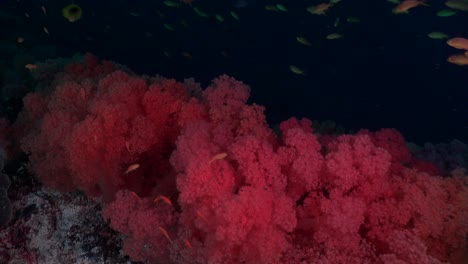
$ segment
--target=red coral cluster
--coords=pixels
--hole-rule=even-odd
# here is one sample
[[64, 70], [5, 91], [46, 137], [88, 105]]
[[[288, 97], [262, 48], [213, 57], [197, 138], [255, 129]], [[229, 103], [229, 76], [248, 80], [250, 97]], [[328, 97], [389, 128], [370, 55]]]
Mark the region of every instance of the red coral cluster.
[[204, 91], [191, 81], [180, 83], [170, 79], [141, 77], [119, 70], [110, 62], [100, 62], [88, 54], [84, 63], [73, 64], [63, 73], [58, 75], [50, 92], [30, 94], [24, 99], [25, 107], [16, 126], [22, 136], [22, 148], [29, 153], [36, 175], [48, 185], [63, 191], [80, 190], [92, 197], [103, 199], [104, 215], [115, 229], [126, 235], [124, 250], [134, 260], [150, 263], [431, 263], [462, 260], [462, 253], [467, 250], [468, 218], [468, 178], [440, 178], [436, 171], [414, 159], [397, 131], [388, 129], [377, 132], [362, 131], [354, 135], [328, 137], [324, 140], [314, 134], [309, 120], [290, 119], [282, 123], [278, 135], [268, 126], [261, 106], [246, 104], [250, 91], [246, 85], [227, 76], [220, 76]]

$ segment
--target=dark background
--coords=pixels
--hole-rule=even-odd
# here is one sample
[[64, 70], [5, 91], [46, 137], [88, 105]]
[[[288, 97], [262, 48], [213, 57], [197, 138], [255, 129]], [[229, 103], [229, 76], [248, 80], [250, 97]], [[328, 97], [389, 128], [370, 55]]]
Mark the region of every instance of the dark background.
[[[104, 59], [109, 59], [125, 65], [139, 74], [159, 75], [179, 79], [193, 77], [205, 87], [214, 78], [223, 73], [233, 76], [251, 86], [251, 101], [265, 106], [269, 122], [273, 125], [291, 116], [306, 117], [315, 120], [332, 120], [350, 130], [365, 128], [375, 130], [385, 127], [393, 127], [402, 132], [406, 139], [417, 143], [432, 142], [446, 142], [456, 138], [468, 143], [468, 66], [458, 66], [446, 62], [447, 57], [460, 51], [450, 47], [442, 40], [434, 40], [427, 37], [430, 31], [441, 31], [452, 37], [468, 37], [468, 12], [459, 11], [454, 17], [437, 17], [437, 11], [447, 8], [442, 1], [429, 1], [430, 6], [420, 6], [410, 10], [410, 14], [397, 15], [392, 13], [393, 4], [383, 0], [343, 0], [330, 9], [327, 16], [315, 16], [306, 11], [307, 6], [319, 4], [323, 1], [248, 1], [194, 0], [192, 6], [182, 3], [180, 8], [166, 7], [162, 0], [156, 1], [73, 1], [83, 7], [83, 18], [72, 24], [62, 17], [61, 9], [72, 1], [3, 0], [2, 11], [17, 17], [19, 22], [5, 29], [4, 39], [17, 35], [30, 36], [31, 44], [25, 42], [23, 48], [32, 50], [41, 45], [54, 46], [57, 55], [70, 56], [76, 53], [89, 51]], [[282, 3], [288, 8], [288, 12], [274, 12], [265, 10], [264, 6]], [[306, 72], [305, 76], [292, 73], [288, 65], [296, 65]], [[296, 42], [297, 35], [305, 37], [313, 44], [309, 47]], [[199, 17], [193, 10], [194, 5], [204, 10], [210, 18]], [[343, 39], [327, 40], [324, 36], [336, 32], [343, 34]], [[348, 16], [359, 17], [360, 23], [346, 23]], [[234, 10], [241, 19], [236, 20], [228, 14]], [[214, 18], [214, 14], [221, 14], [225, 20], [220, 22]], [[163, 23], [171, 24], [175, 30], [171, 31], [164, 28]], [[47, 27], [51, 35], [43, 33], [43, 27]], [[337, 28], [333, 26], [338, 16], [340, 20]], [[41, 10], [41, 5], [47, 9], [47, 16]], [[189, 53], [192, 57], [182, 56], [183, 52]]]

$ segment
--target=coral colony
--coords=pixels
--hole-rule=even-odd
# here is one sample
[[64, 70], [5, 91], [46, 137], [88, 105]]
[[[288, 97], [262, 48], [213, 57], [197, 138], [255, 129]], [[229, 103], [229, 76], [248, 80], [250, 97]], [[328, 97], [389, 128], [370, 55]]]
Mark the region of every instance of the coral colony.
[[[447, 176], [432, 164], [416, 158], [409, 150], [402, 135], [394, 129], [385, 129], [375, 132], [363, 130], [353, 134], [323, 134], [315, 132], [311, 120], [291, 118], [282, 122], [275, 131], [267, 124], [262, 106], [248, 103], [249, 87], [241, 82], [225, 75], [218, 77], [204, 90], [192, 80], [181, 82], [161, 77], [137, 76], [118, 64], [108, 61], [101, 61], [88, 53], [82, 61], [69, 63], [64, 70], [53, 75], [46, 71], [54, 65], [40, 65], [36, 74], [44, 74], [44, 89], [27, 95], [24, 99], [24, 108], [15, 123], [3, 129], [2, 137], [18, 145], [29, 157], [29, 168], [45, 187], [35, 196], [22, 201], [24, 206], [34, 203], [33, 207], [13, 217], [16, 233], [11, 228], [2, 231], [0, 240], [1, 260], [6, 261], [15, 260], [21, 263], [46, 263], [51, 254], [67, 263], [64, 254], [80, 241], [81, 255], [74, 263], [105, 263], [96, 253], [104, 247], [115, 247], [112, 253], [118, 255], [120, 245], [116, 238], [122, 239], [123, 253], [132, 261], [144, 263], [386, 263], [466, 263], [468, 224], [468, 178], [462, 170]], [[36, 221], [43, 211], [62, 215], [58, 221], [50, 215], [41, 222], [53, 221], [56, 229], [63, 229], [66, 238], [61, 238], [52, 230], [28, 225], [28, 221]], [[106, 239], [97, 239], [91, 247], [78, 236], [95, 232]], [[67, 202], [53, 203], [53, 199], [60, 196]], [[29, 237], [31, 232], [42, 238], [42, 246], [39, 239]], [[0, 195], [7, 188], [8, 184], [1, 184]], [[65, 239], [68, 243], [46, 243]], [[2, 214], [9, 214], [11, 210], [2, 208]], [[2, 203], [8, 205], [3, 194]]]

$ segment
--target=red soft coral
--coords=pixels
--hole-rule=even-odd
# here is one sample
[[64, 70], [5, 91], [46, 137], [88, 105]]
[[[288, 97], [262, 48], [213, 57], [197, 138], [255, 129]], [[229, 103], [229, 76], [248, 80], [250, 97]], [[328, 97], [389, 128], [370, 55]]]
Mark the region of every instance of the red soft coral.
[[362, 194], [371, 199], [383, 194], [388, 191], [388, 180], [392, 157], [386, 150], [375, 146], [368, 135], [357, 135], [355, 136], [345, 135], [339, 137], [327, 146], [328, 153], [325, 157], [327, 178], [324, 180], [330, 183], [334, 187], [339, 189], [344, 193], [354, 191]]
[[282, 170], [288, 175], [287, 180], [288, 188], [287, 192], [293, 199], [298, 200], [305, 193], [317, 188], [320, 180], [318, 175], [322, 169], [323, 162], [323, 158], [320, 152], [321, 146], [316, 137], [312, 132], [312, 124], [310, 120], [304, 119], [300, 121], [294, 118], [281, 123], [280, 127], [282, 135], [283, 145], [277, 150], [281, 158]]
[[368, 212], [368, 235], [370, 239], [381, 245], [380, 241], [385, 241], [393, 230], [409, 230], [418, 236], [424, 243], [430, 255], [444, 261], [449, 261], [451, 256], [466, 249], [467, 245], [465, 236], [468, 232], [468, 225], [466, 221], [468, 217], [468, 198], [467, 193], [468, 189], [460, 180], [443, 178], [420, 173], [411, 169], [402, 170], [403, 177], [396, 176], [392, 182], [394, 194], [381, 201], [376, 201], [370, 204]]
[[355, 135], [333, 136], [319, 142], [308, 119], [289, 119], [281, 124], [279, 137], [267, 126], [262, 106], [246, 104], [250, 89], [246, 85], [227, 76], [219, 77], [204, 91], [190, 80], [183, 83], [162, 78], [143, 78], [121, 70], [109, 62], [100, 62], [88, 54], [83, 63], [72, 64], [57, 76], [48, 92], [29, 95], [24, 99], [25, 107], [15, 126], [38, 177], [48, 185], [63, 191], [79, 189], [94, 198], [103, 198], [103, 212], [113, 228], [126, 235], [124, 250], [132, 259], [152, 263], [368, 263], [394, 263], [422, 261], [431, 262], [455, 260], [466, 248], [468, 208], [467, 179], [443, 178], [425, 173], [412, 158], [401, 135], [397, 131], [388, 129], [377, 132], [362, 131]]
[[226, 160], [217, 160], [210, 162], [211, 158], [224, 150], [220, 148], [211, 142], [212, 135], [210, 132], [210, 127], [208, 123], [200, 122], [186, 127], [184, 133], [177, 139], [177, 149], [172, 156], [171, 161], [177, 173], [177, 187], [180, 192], [179, 202], [184, 205], [190, 205], [208, 202], [215, 205], [220, 203], [235, 191], [235, 177], [233, 168], [227, 164]]
[[[124, 250], [134, 261], [142, 261], [152, 263], [167, 263], [169, 260], [168, 255], [169, 247], [172, 241], [171, 237], [175, 233], [168, 231], [175, 225], [174, 208], [166, 203], [157, 203], [152, 200], [147, 198], [143, 199], [139, 198], [135, 193], [128, 191], [119, 191], [114, 201], [106, 206], [103, 211], [103, 217], [111, 219], [111, 226], [116, 230], [124, 234], [129, 237], [124, 243]], [[168, 238], [164, 232], [167, 231]]]
[[[168, 160], [175, 138], [178, 134], [177, 115], [182, 112], [186, 123], [191, 118], [198, 118], [198, 116], [188, 112], [197, 107], [197, 101], [191, 101], [192, 107], [182, 109], [185, 102], [190, 99], [186, 87], [172, 80], [160, 79], [153, 85], [147, 86], [147, 80], [119, 71], [109, 72], [112, 68], [107, 62], [99, 63], [87, 55], [85, 64], [75, 63], [68, 67], [65, 73], [57, 75], [55, 88], [50, 95], [29, 95], [25, 101], [25, 109], [20, 116], [18, 124], [26, 124], [28, 120], [37, 119], [36, 124], [23, 139], [23, 149], [32, 153], [31, 159], [39, 177], [49, 185], [60, 190], [68, 191], [76, 188], [82, 190], [92, 197], [102, 197], [107, 201], [111, 201], [118, 190], [128, 188], [144, 196], [149, 194], [154, 186], [157, 178], [165, 178], [169, 172], [169, 164]], [[126, 168], [135, 163], [141, 163], [140, 169], [130, 175], [123, 175]], [[148, 162], [152, 163], [151, 167], [143, 166]], [[151, 98], [157, 98], [157, 103]]]
[[[217, 246], [221, 249], [225, 259], [227, 252], [230, 257], [228, 259], [247, 262], [248, 263], [275, 263], [282, 255], [278, 253], [284, 251], [288, 245], [285, 231], [289, 232], [293, 230], [294, 226], [287, 221], [287, 225], [281, 226], [274, 222], [274, 213], [280, 213], [283, 215], [290, 213], [288, 217], [294, 219], [294, 214], [291, 201], [287, 207], [283, 207], [281, 212], [275, 211], [275, 195], [271, 192], [250, 187], [243, 187], [235, 197], [224, 204], [217, 214], [216, 219], [218, 223], [214, 234]], [[235, 259], [231, 258], [239, 254]]]
[[[240, 95], [246, 87], [230, 78], [222, 77], [216, 80], [206, 94], [210, 116], [209, 121], [202, 121], [186, 126], [177, 140], [177, 148], [170, 159], [177, 173], [177, 186], [180, 191], [179, 203], [182, 207], [181, 225], [195, 230], [181, 232], [185, 234], [193, 234], [186, 239], [197, 245], [203, 245], [203, 252], [197, 253], [197, 258], [213, 263], [237, 263], [242, 260], [251, 263], [271, 263], [279, 260], [281, 253], [288, 245], [286, 232], [291, 232], [296, 224], [293, 200], [285, 195], [286, 177], [281, 173], [279, 156], [276, 152], [274, 146], [276, 142], [271, 131], [267, 128], [263, 115], [257, 107], [245, 105], [246, 97]], [[212, 159], [218, 154], [223, 152], [227, 155], [221, 159]], [[249, 120], [244, 122], [239, 120]]]

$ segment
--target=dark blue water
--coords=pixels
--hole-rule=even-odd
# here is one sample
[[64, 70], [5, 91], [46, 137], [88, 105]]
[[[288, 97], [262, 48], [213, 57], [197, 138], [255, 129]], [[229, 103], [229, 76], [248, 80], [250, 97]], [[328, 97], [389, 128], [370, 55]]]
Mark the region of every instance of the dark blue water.
[[[447, 56], [460, 52], [446, 45], [445, 40], [432, 40], [425, 35], [432, 31], [441, 31], [452, 37], [468, 37], [468, 27], [463, 26], [468, 20], [468, 12], [460, 12], [454, 17], [437, 17], [436, 12], [445, 8], [443, 1], [431, 1], [429, 7], [423, 6], [412, 9], [408, 15], [396, 15], [392, 13], [393, 4], [386, 1], [342, 1], [331, 8], [326, 16], [315, 16], [306, 11], [307, 6], [320, 3], [320, 1], [282, 1], [289, 12], [265, 11], [265, 5], [275, 5], [279, 1], [210, 1], [196, 0], [190, 5], [182, 3], [180, 8], [167, 7], [162, 1], [73, 1], [83, 7], [83, 18], [72, 24], [62, 17], [61, 10], [68, 2], [25, 0], [4, 0], [1, 11], [17, 18], [16, 22], [8, 22], [2, 41], [12, 40], [18, 35], [30, 37], [21, 48], [41, 60], [45, 56], [70, 56], [76, 53], [89, 51], [104, 59], [110, 59], [127, 66], [139, 74], [157, 74], [178, 79], [193, 77], [205, 86], [216, 76], [226, 73], [252, 86], [251, 101], [265, 106], [268, 119], [272, 125], [291, 116], [306, 117], [315, 120], [332, 120], [350, 130], [365, 128], [373, 130], [390, 126], [401, 131], [407, 140], [421, 143], [447, 141], [456, 138], [468, 142], [468, 66], [459, 66], [446, 62]], [[52, 55], [38, 55], [35, 50], [46, 45], [55, 49]], [[298, 75], [291, 72], [288, 65], [299, 66], [307, 75]], [[343, 39], [327, 40], [324, 36], [336, 32], [343, 34]], [[295, 41], [298, 36], [307, 37], [312, 46], [305, 46]], [[211, 17], [205, 18], [197, 15], [192, 8], [197, 6]], [[359, 18], [361, 23], [345, 22], [350, 15]], [[215, 14], [223, 15], [224, 22], [217, 21]], [[172, 25], [174, 31], [166, 30], [164, 24]], [[230, 14], [234, 10], [240, 19], [236, 20]], [[50, 35], [43, 33], [43, 27], [47, 27]], [[41, 5], [47, 9], [47, 16], [41, 10]], [[338, 17], [338, 27], [333, 26]]]

